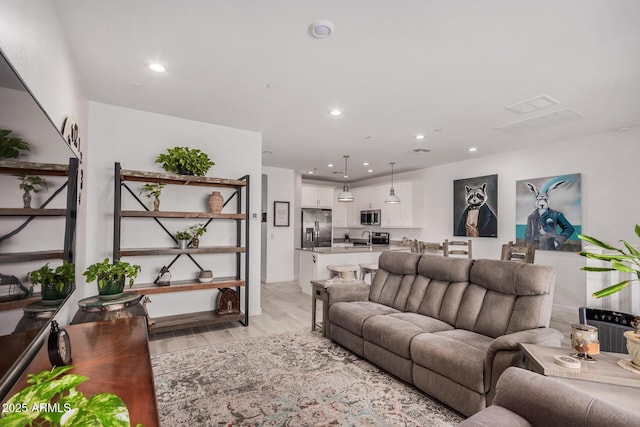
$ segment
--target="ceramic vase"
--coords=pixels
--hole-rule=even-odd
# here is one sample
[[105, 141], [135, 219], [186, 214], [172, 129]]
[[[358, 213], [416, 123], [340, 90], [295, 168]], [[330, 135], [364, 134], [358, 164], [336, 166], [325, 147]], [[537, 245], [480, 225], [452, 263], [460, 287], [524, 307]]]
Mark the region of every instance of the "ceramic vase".
[[198, 248], [199, 246], [199, 238], [197, 237], [193, 237], [192, 241], [191, 241], [193, 249], [194, 248]]
[[224, 202], [224, 198], [223, 197], [219, 191], [214, 191], [209, 197], [208, 202], [209, 200], [210, 211], [215, 214], [220, 213]]
[[626, 339], [626, 344], [628, 352], [631, 357], [632, 363], [636, 367], [640, 369], [640, 334], [636, 334], [635, 330], [631, 330], [623, 333]]
[[155, 197], [153, 201], [153, 210], [155, 211], [159, 211], [160, 201], [160, 199], [156, 197]]
[[59, 292], [55, 285], [42, 285], [41, 289], [42, 303], [46, 305], [56, 305], [62, 302], [67, 297], [70, 292], [72, 287], [72, 283], [65, 283], [63, 290]]
[[23, 198], [24, 208], [31, 208], [31, 198], [32, 200], [30, 193], [26, 193], [26, 191], [23, 195]]

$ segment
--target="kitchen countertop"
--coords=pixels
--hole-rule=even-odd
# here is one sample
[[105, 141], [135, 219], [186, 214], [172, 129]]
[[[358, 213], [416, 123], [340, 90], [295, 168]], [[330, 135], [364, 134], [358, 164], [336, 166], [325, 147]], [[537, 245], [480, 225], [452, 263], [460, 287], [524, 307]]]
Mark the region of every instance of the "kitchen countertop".
[[344, 247], [326, 247], [304, 248], [295, 248], [298, 250], [315, 253], [326, 254], [343, 254], [348, 253], [371, 252], [396, 251], [408, 251], [410, 250], [408, 246], [394, 245], [381, 245], [363, 246]]

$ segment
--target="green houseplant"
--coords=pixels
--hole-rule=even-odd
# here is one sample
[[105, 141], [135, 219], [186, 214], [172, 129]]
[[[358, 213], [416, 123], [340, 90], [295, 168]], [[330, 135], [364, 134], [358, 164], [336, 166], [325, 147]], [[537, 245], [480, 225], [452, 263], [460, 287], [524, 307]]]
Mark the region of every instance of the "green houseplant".
[[[600, 298], [620, 291], [630, 284], [631, 282], [640, 280], [640, 252], [627, 241], [621, 240], [624, 247], [617, 247], [590, 236], [584, 235], [577, 235], [580, 239], [605, 250], [614, 252], [604, 254], [585, 251], [578, 252], [580, 255], [589, 258], [595, 259], [609, 263], [609, 267], [596, 267], [586, 266], [581, 268], [581, 270], [591, 272], [609, 272], [616, 271], [630, 274], [632, 278], [624, 280], [594, 293], [594, 298]], [[640, 367], [640, 316], [635, 319], [634, 325], [635, 331], [628, 331], [623, 334], [627, 340], [627, 348], [635, 365]], [[636, 224], [635, 229], [636, 236], [640, 239], [640, 225]]]
[[161, 190], [166, 186], [164, 183], [159, 182], [157, 183], [147, 183], [140, 189], [140, 194], [145, 194], [149, 198], [153, 197], [153, 201], [154, 211], [158, 211], [159, 210]]
[[175, 237], [178, 242], [180, 248], [182, 249], [186, 249], [188, 245], [192, 238], [192, 237], [191, 233], [187, 230], [184, 230], [176, 232]]
[[168, 152], [157, 155], [155, 162], [160, 163], [165, 171], [181, 174], [188, 175], [204, 176], [215, 163], [211, 161], [207, 154], [198, 149], [193, 149], [186, 147], [174, 147], [166, 150]]
[[17, 176], [20, 181], [19, 188], [24, 191], [23, 198], [24, 208], [31, 208], [31, 192], [38, 193], [41, 188], [47, 189], [47, 183], [42, 177], [38, 176], [31, 176], [24, 174], [22, 174]]
[[199, 237], [203, 235], [207, 230], [205, 226], [202, 224], [198, 224], [196, 225], [190, 226], [188, 230], [192, 236], [192, 244], [194, 248], [198, 248], [199, 246]]
[[[2, 407], [15, 410], [3, 410], [0, 420], [0, 426], [10, 426], [15, 427], [44, 425], [66, 427], [104, 426], [121, 427], [130, 427], [130, 418], [128, 408], [121, 398], [111, 393], [100, 393], [88, 398], [75, 388], [89, 379], [85, 376], [67, 373], [73, 366], [53, 367], [50, 371], [43, 371], [37, 374], [29, 374], [27, 382], [29, 385], [9, 398]], [[142, 427], [139, 423], [136, 427]]]
[[63, 260], [63, 264], [52, 270], [48, 263], [36, 270], [32, 271], [27, 274], [27, 279], [33, 284], [41, 284], [42, 301], [46, 302], [55, 303], [62, 301], [71, 291], [75, 278], [75, 264]]
[[97, 262], [87, 267], [83, 274], [86, 278], [87, 282], [97, 281], [99, 296], [104, 299], [114, 299], [120, 296], [123, 292], [125, 284], [125, 279], [128, 279], [130, 288], [134, 284], [134, 280], [142, 268], [138, 265], [134, 265], [124, 261], [117, 260], [113, 263], [109, 262], [109, 258], [105, 258], [102, 262]]
[[21, 151], [30, 151], [29, 143], [25, 141], [18, 137], [10, 136], [13, 131], [4, 129], [0, 129], [0, 158], [16, 158], [20, 155]]

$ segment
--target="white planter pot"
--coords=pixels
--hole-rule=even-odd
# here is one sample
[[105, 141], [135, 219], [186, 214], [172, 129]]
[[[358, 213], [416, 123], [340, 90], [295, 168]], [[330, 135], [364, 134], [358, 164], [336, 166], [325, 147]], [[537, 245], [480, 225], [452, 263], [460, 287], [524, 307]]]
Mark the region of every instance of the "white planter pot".
[[627, 341], [626, 342], [628, 352], [632, 359], [632, 362], [636, 367], [640, 367], [640, 335], [636, 334], [635, 331], [628, 331], [624, 333], [624, 335]]

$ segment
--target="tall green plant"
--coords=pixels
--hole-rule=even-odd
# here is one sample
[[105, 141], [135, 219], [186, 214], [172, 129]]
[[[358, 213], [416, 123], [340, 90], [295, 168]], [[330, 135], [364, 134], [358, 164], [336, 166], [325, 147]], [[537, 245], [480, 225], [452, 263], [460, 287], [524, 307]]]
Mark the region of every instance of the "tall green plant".
[[10, 136], [12, 130], [0, 129], [0, 158], [17, 158], [20, 154], [21, 151], [30, 151], [29, 143], [25, 141], [18, 137]]
[[[77, 391], [76, 387], [90, 379], [85, 376], [74, 374], [66, 374], [74, 366], [61, 366], [35, 374], [28, 374], [28, 386], [14, 395], [2, 405], [9, 411], [3, 411], [0, 426], [8, 426], [15, 427], [47, 425], [57, 427], [76, 427], [97, 426], [130, 427], [130, 416], [126, 405], [118, 395], [110, 393], [103, 393], [97, 394], [87, 399], [82, 392]], [[143, 427], [140, 423], [135, 427]]]
[[[592, 297], [599, 298], [613, 294], [622, 290], [632, 282], [640, 280], [640, 252], [629, 243], [627, 241], [621, 240], [625, 248], [617, 247], [590, 236], [584, 235], [578, 235], [578, 238], [603, 249], [618, 252], [610, 254], [602, 254], [585, 251], [578, 252], [582, 256], [607, 262], [611, 267], [594, 267], [586, 266], [581, 268], [581, 270], [592, 272], [606, 272], [617, 271], [625, 273], [630, 273], [636, 278], [627, 279], [594, 293]], [[636, 224], [635, 229], [636, 236], [640, 239], [640, 225]]]

